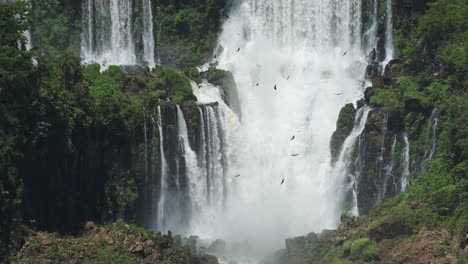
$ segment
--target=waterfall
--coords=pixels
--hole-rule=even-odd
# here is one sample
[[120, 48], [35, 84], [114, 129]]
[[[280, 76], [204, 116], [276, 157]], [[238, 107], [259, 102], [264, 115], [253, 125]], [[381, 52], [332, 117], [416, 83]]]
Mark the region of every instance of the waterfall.
[[166, 198], [166, 194], [168, 190], [167, 176], [167, 163], [164, 150], [164, 145], [163, 124], [161, 114], [161, 109], [158, 105], [157, 119], [157, 123], [159, 131], [160, 159], [161, 164], [160, 165], [161, 170], [160, 177], [160, 182], [159, 199], [157, 207], [157, 228], [160, 230], [165, 230], [165, 222]]
[[[355, 215], [359, 215], [357, 198], [360, 173], [361, 166], [360, 165], [361, 154], [359, 153], [361, 149], [360, 144], [360, 137], [365, 127], [371, 107], [365, 106], [357, 111], [354, 123], [353, 129], [344, 142], [338, 158], [332, 170], [331, 175], [337, 178], [337, 190], [335, 190], [337, 195], [336, 204], [341, 205], [345, 199], [344, 194], [350, 191], [352, 192], [352, 207], [349, 214]], [[352, 161], [358, 166], [355, 165], [356, 171], [349, 171], [349, 166]], [[341, 187], [346, 185], [345, 182], [349, 182], [348, 187], [344, 191]], [[353, 161], [353, 154], [357, 148], [358, 151], [355, 155], [355, 160]], [[335, 213], [339, 215], [339, 212]], [[337, 207], [339, 210], [340, 206]]]
[[[387, 188], [390, 180], [392, 181], [394, 185], [396, 184], [395, 175], [395, 170], [394, 172], [395, 166], [395, 149], [397, 141], [397, 138], [395, 134], [392, 145], [390, 157], [391, 157], [389, 164], [384, 168], [385, 172], [385, 176], [383, 180], [383, 190], [378, 194], [379, 198], [380, 199], [381, 199], [386, 196], [388, 192]], [[397, 189], [395, 185], [395, 189]]]
[[201, 133], [200, 131], [201, 147], [198, 154], [198, 167], [202, 176], [193, 181], [194, 188], [191, 194], [193, 204], [191, 224], [191, 232], [208, 236], [214, 236], [211, 232], [214, 225], [220, 224], [217, 220], [222, 213], [228, 191], [228, 177], [233, 179], [234, 175], [229, 175], [229, 165], [232, 153], [230, 142], [232, 142], [231, 133], [240, 124], [237, 116], [224, 102], [221, 95], [220, 88], [208, 83], [204, 79], [199, 88], [196, 83], [192, 82], [192, 88], [200, 104], [199, 109], [201, 118], [200, 119]]
[[382, 75], [385, 71], [385, 68], [388, 63], [392, 60], [394, 56], [393, 35], [393, 21], [392, 4], [392, 0], [386, 0], [386, 4], [385, 31], [385, 55], [386, 55], [385, 59], [382, 63], [383, 70], [382, 71]]
[[[338, 177], [328, 177], [330, 154], [329, 144], [340, 109], [347, 103], [353, 102], [362, 97], [365, 69], [367, 61], [362, 45], [362, 4], [360, 0], [340, 1], [315, 1], [303, 0], [287, 1], [265, 0], [240, 0], [234, 2], [219, 38], [219, 50], [223, 50], [217, 57], [218, 67], [232, 72], [237, 85], [242, 119], [236, 130], [230, 129], [225, 131], [229, 154], [223, 161], [227, 170], [225, 203], [222, 212], [214, 217], [215, 224], [210, 226], [211, 236], [220, 236], [229, 241], [248, 241], [256, 246], [259, 253], [264, 249], [280, 246], [283, 238], [336, 227], [339, 220], [338, 205], [333, 192], [328, 191], [329, 186], [338, 187]], [[232, 124], [226, 119], [226, 127], [230, 128]], [[238, 173], [242, 176], [233, 179]]]
[[438, 119], [438, 115], [437, 108], [435, 108], [432, 113], [430, 120], [432, 126], [431, 143], [431, 148], [427, 157], [429, 159], [433, 159], [433, 155], [434, 156], [437, 144], [437, 133]]
[[[378, 152], [379, 153], [376, 158], [376, 168], [378, 171], [377, 190], [377, 200], [381, 199], [385, 193], [386, 185], [386, 181], [385, 177], [382, 181], [382, 174], [385, 168], [385, 164], [384, 155], [387, 151], [385, 148], [385, 138], [387, 133], [388, 127], [388, 120], [389, 116], [387, 112], [385, 112], [383, 121], [381, 129], [381, 138], [382, 136], [381, 144], [380, 148]], [[378, 182], [381, 181], [383, 182]]]
[[403, 135], [404, 146], [402, 156], [403, 154], [403, 171], [401, 179], [401, 192], [405, 191], [409, 183], [410, 178], [409, 161], [409, 154], [410, 146], [407, 134], [405, 132]]
[[127, 64], [137, 64], [132, 29], [132, 0], [85, 0], [82, 6], [83, 10], [83, 27], [81, 37], [81, 56], [84, 63], [98, 63], [104, 65], [109, 65], [114, 64], [118, 65]]
[[153, 22], [152, 7], [151, 0], [143, 0], [143, 56], [144, 64], [150, 67], [154, 67], [155, 63], [155, 53], [154, 55], [155, 44], [153, 30]]

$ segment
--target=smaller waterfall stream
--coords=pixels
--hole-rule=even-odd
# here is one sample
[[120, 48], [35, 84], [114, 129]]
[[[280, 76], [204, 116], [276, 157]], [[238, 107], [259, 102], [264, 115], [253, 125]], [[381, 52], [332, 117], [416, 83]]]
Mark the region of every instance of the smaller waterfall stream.
[[395, 158], [395, 149], [397, 141], [397, 138], [395, 134], [393, 141], [391, 149], [391, 159], [388, 165], [384, 168], [385, 172], [385, 176], [384, 178], [382, 191], [379, 195], [380, 200], [381, 199], [386, 196], [387, 192], [388, 192], [387, 188], [390, 181], [395, 185], [396, 184], [395, 173], [395, 169], [396, 163]]
[[403, 135], [404, 146], [403, 153], [403, 173], [401, 179], [401, 192], [405, 191], [409, 183], [410, 178], [409, 161], [409, 154], [410, 146], [407, 134], [405, 132]]
[[345, 198], [344, 193], [349, 193], [351, 190], [352, 196], [352, 207], [349, 213], [353, 215], [359, 215], [357, 198], [358, 190], [357, 186], [359, 182], [359, 175], [356, 171], [348, 172], [349, 164], [351, 162], [357, 162], [358, 164], [361, 155], [357, 154], [356, 159], [352, 160], [353, 153], [356, 148], [357, 142], [364, 130], [371, 107], [365, 106], [359, 109], [356, 114], [353, 130], [344, 142], [338, 158], [332, 169], [332, 175], [339, 178], [338, 181], [343, 183], [349, 180], [350, 184], [340, 184], [337, 186], [348, 186], [348, 190], [340, 190], [337, 192], [339, 197], [339, 204], [342, 204]]
[[153, 22], [152, 7], [151, 0], [143, 0], [143, 49], [144, 47], [143, 54], [143, 63], [152, 68], [155, 64], [155, 53], [154, 55], [155, 44], [153, 30]]
[[382, 63], [382, 75], [385, 71], [385, 67], [394, 57], [393, 34], [393, 19], [392, 4], [392, 0], [386, 0], [386, 15], [385, 20], [386, 18], [385, 25], [385, 59]]
[[158, 208], [157, 213], [157, 225], [158, 229], [162, 230], [165, 225], [164, 221], [165, 211], [166, 193], [168, 189], [167, 178], [167, 163], [164, 150], [164, 145], [163, 126], [161, 114], [161, 109], [158, 105], [157, 119], [157, 123], [159, 131], [160, 158], [161, 166], [160, 164], [161, 170], [161, 174], [160, 191], [159, 200], [157, 208]]
[[155, 66], [154, 52], [155, 46], [153, 31], [153, 18], [151, 0], [142, 0], [142, 37], [143, 53], [141, 61], [137, 59], [134, 35], [133, 15], [132, 0], [85, 0], [82, 5], [82, 21], [81, 44], [81, 56], [84, 63], [98, 63], [104, 66], [112, 65], [130, 65], [139, 63], [144, 65]]

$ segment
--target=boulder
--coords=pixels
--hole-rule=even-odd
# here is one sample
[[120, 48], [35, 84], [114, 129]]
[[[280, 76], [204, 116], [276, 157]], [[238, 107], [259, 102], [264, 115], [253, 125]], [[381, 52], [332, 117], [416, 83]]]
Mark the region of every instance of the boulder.
[[298, 237], [286, 239], [286, 248], [289, 254], [295, 254], [303, 251], [307, 243], [307, 238], [304, 236], [300, 236]]
[[406, 222], [407, 219], [403, 216], [393, 216], [388, 219], [384, 220], [369, 230], [368, 235], [371, 239], [378, 241], [385, 239], [392, 239], [404, 235], [408, 235], [414, 233], [413, 230]]
[[328, 242], [333, 242], [335, 240], [336, 234], [336, 230], [331, 230], [325, 229], [320, 233], [319, 237], [321, 241]]
[[218, 239], [214, 241], [209, 245], [209, 246], [206, 251], [209, 253], [218, 254], [223, 254], [225, 251], [226, 247], [226, 243], [224, 240]]

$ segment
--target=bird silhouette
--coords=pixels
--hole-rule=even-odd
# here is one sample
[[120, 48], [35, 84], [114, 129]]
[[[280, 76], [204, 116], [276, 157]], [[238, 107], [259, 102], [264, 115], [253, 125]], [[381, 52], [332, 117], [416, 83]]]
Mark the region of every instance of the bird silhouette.
[[230, 19], [230, 17], [226, 14], [223, 15], [228, 19]]
[[214, 56], [215, 60], [217, 57], [216, 53]]
[[281, 182], [281, 185], [285, 182], [284, 177]]
[[240, 50], [240, 48], [238, 48], [236, 52], [239, 52]]
[[277, 85], [275, 84], [274, 89], [276, 92], [277, 89]]
[[295, 157], [299, 155], [300, 154], [291, 154], [292, 157]]
[[348, 51], [345, 51], [343, 55], [344, 57], [346, 55]]
[[287, 78], [287, 80], [289, 80], [291, 76], [290, 74]]
[[291, 141], [295, 139], [295, 138], [294, 134], [291, 139]]
[[259, 86], [259, 83], [257, 83], [256, 86]]
[[240, 177], [242, 175], [240, 174], [239, 174], [234, 177]]
[[336, 95], [342, 95], [343, 93], [341, 91], [340, 93], [336, 93]]

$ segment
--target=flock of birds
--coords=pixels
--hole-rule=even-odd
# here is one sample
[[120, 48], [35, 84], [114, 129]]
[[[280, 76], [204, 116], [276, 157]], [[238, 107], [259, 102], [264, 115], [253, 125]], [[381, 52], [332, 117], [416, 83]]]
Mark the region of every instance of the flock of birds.
[[[296, 157], [300, 155], [298, 153], [294, 153], [290, 155], [293, 157]], [[285, 180], [286, 179], [282, 178], [280, 185], [284, 184]], [[226, 19], [230, 19], [230, 17], [226, 14], [224, 14], [224, 16]], [[277, 90], [277, 85], [275, 84], [273, 88], [276, 92]], [[233, 177], [237, 178], [241, 176], [241, 174], [238, 174]], [[342, 56], [345, 56], [348, 52], [349, 51], [345, 51]], [[286, 79], [287, 80], [289, 80], [291, 76], [292, 75], [288, 75]], [[291, 139], [292, 142], [295, 138], [296, 138], [294, 134]], [[236, 52], [240, 52], [241, 48], [239, 47], [236, 51]], [[343, 94], [341, 91], [340, 93], [336, 93], [336, 95], [341, 95]], [[256, 87], [258, 87], [260, 84], [261, 83], [256, 83]], [[217, 57], [216, 53], [214, 56], [215, 60]], [[283, 30], [285, 27], [287, 26], [283, 26]], [[238, 35], [240, 35], [239, 33]], [[299, 131], [300, 133], [300, 130]]]

